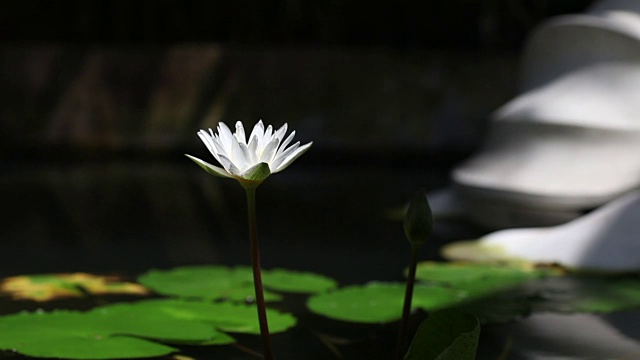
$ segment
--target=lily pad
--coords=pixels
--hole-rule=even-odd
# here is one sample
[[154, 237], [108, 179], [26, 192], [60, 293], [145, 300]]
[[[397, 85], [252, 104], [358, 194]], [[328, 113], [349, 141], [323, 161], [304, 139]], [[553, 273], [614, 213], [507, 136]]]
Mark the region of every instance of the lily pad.
[[536, 312], [585, 313], [607, 313], [629, 309], [640, 308], [640, 280], [635, 277], [579, 276], [559, 276], [532, 280], [500, 292], [481, 297], [470, 297], [471, 301], [461, 304], [461, 308], [477, 317], [483, 322], [504, 322], [511, 321]]
[[[256, 308], [254, 304], [240, 304], [225, 302], [217, 303], [194, 301], [188, 301], [172, 299], [154, 299], [128, 303], [114, 304], [97, 308], [92, 311], [106, 311], [112, 314], [118, 314], [121, 318], [139, 322], [140, 317], [158, 318], [199, 322], [209, 324], [222, 331], [252, 334], [260, 334]], [[285, 331], [296, 325], [296, 319], [293, 315], [269, 308], [267, 312], [271, 334]]]
[[89, 294], [97, 295], [112, 294], [128, 294], [143, 295], [148, 294], [148, 290], [139, 284], [128, 282], [123, 282], [118, 276], [102, 276], [84, 273], [71, 273], [69, 274], [54, 274], [17, 276], [6, 278], [0, 283], [0, 292], [8, 294], [14, 299], [19, 300], [30, 300], [42, 302], [58, 298], [71, 297], [83, 297]]
[[221, 334], [207, 324], [189, 321], [163, 318], [154, 319], [145, 318], [140, 321], [130, 321], [108, 312], [96, 312], [84, 313], [72, 311], [57, 311], [49, 313], [22, 313], [0, 317], [0, 349], [14, 351], [29, 356], [48, 358], [87, 359], [112, 359], [160, 356], [174, 352], [176, 348], [144, 339], [170, 338], [185, 342], [206, 341]]
[[333, 289], [337, 287], [337, 281], [325, 276], [309, 272], [304, 272], [282, 269], [274, 269], [264, 271], [263, 276], [263, 282], [265, 287], [275, 291], [291, 293], [303, 293], [310, 294], [322, 292]]
[[535, 304], [534, 311], [548, 311], [570, 313], [576, 312], [607, 313], [636, 308], [640, 308], [640, 280], [636, 277], [577, 276], [550, 280], [537, 285], [537, 292], [539, 299]]
[[[398, 283], [387, 283], [374, 282], [361, 286], [349, 286], [334, 291], [313, 296], [308, 300], [307, 306], [313, 312], [333, 319], [345, 321], [365, 323], [377, 323], [394, 321], [400, 319], [402, 310], [405, 288], [404, 284]], [[433, 310], [443, 308], [459, 302], [465, 297], [464, 293], [460, 291], [443, 287], [417, 284], [414, 289], [414, 295], [412, 304], [413, 308], [421, 308], [425, 310]]]
[[419, 327], [406, 356], [404, 360], [471, 360], [475, 359], [480, 333], [480, 326], [478, 321], [474, 316], [455, 310], [448, 309], [432, 312], [429, 316]]
[[[14, 351], [24, 355], [45, 358], [88, 359], [114, 359], [152, 357], [169, 354], [178, 350], [165, 344], [183, 344], [202, 345], [227, 344], [235, 342], [234, 338], [224, 332], [259, 334], [259, 328], [255, 306], [242, 304], [197, 302], [171, 299], [154, 299], [130, 303], [118, 303], [98, 307], [86, 312], [59, 310], [48, 313], [42, 312], [14, 314], [0, 317], [0, 350]], [[288, 329], [296, 324], [296, 319], [292, 315], [269, 308], [268, 313], [271, 333], [278, 333]]]
[[465, 291], [467, 300], [502, 292], [533, 280], [561, 274], [557, 270], [550, 268], [534, 268], [526, 266], [513, 264], [505, 264], [501, 265], [495, 264], [466, 263], [456, 262], [451, 263], [433, 262], [423, 262], [418, 264], [416, 275], [417, 280], [424, 281]]
[[511, 321], [529, 315], [533, 310], [533, 304], [537, 301], [536, 292], [527, 286], [543, 278], [558, 276], [561, 272], [552, 268], [536, 268], [521, 264], [500, 264], [451, 262], [447, 263], [437, 262], [423, 262], [418, 265], [416, 279], [432, 284], [458, 289], [466, 294], [464, 300], [458, 304], [452, 304], [474, 315], [484, 323], [499, 323]]
[[[192, 297], [216, 300], [223, 299], [234, 301], [243, 301], [252, 300], [254, 296], [252, 269], [248, 267], [238, 267], [232, 268], [221, 266], [190, 266], [164, 270], [152, 270], [138, 277], [139, 282], [161, 294], [184, 297]], [[328, 277], [306, 272], [299, 272], [280, 269], [264, 270], [262, 274], [264, 286], [268, 289], [285, 292], [316, 293], [337, 287], [336, 282]], [[269, 291], [265, 291], [265, 301], [280, 301], [281, 296]]]
[[[463, 308], [487, 322], [504, 322], [526, 315], [532, 311], [531, 292], [518, 290], [522, 285], [557, 273], [551, 269], [534, 269], [513, 265], [507, 266], [484, 264], [447, 263], [423, 262], [418, 265], [416, 279], [421, 281], [415, 285], [412, 303], [413, 308], [419, 308], [428, 311], [452, 307]], [[307, 304], [310, 311], [334, 319], [355, 322], [372, 323], [394, 321], [400, 318], [405, 288], [405, 283], [374, 283], [361, 286], [351, 286], [311, 297]], [[503, 306], [495, 307], [494, 303], [499, 303]]]
[[[214, 300], [224, 299], [234, 301], [252, 301], [254, 297], [254, 290], [251, 269], [247, 267], [240, 267], [232, 268], [221, 266], [190, 266], [174, 268], [167, 270], [152, 270], [138, 277], [140, 283], [160, 294], [166, 295]], [[266, 301], [276, 301], [282, 298], [278, 295], [265, 290], [264, 296]]]

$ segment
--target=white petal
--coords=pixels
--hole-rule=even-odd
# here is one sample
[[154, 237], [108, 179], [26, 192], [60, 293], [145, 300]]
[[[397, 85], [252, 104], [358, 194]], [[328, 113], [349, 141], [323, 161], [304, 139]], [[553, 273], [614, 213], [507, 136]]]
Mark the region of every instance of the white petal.
[[248, 146], [248, 150], [252, 155], [252, 159], [255, 159], [252, 161], [257, 161], [258, 157], [257, 153], [258, 137], [254, 135], [254, 136], [251, 137]]
[[219, 141], [219, 137], [217, 133], [212, 133], [214, 132], [210, 129], [209, 128], [211, 135], [211, 139], [216, 140], [214, 141]]
[[258, 137], [258, 148], [257, 146], [258, 153], [261, 156], [262, 153], [271, 140], [273, 129], [271, 125], [268, 125], [268, 126], [264, 133], [262, 137]]
[[217, 152], [215, 147], [213, 138], [205, 131], [204, 130], [200, 130], [197, 134], [203, 142], [212, 155], [217, 159]]
[[215, 137], [212, 141], [213, 146], [214, 145], [216, 152], [216, 158], [219, 162], [219, 156], [222, 155], [226, 157], [228, 157], [229, 156], [223, 147], [223, 146], [220, 141], [219, 137]]
[[[305, 152], [309, 149], [308, 148], [312, 145], [312, 142], [310, 142], [300, 147], [287, 157], [282, 163], [278, 165], [276, 169], [272, 170], [272, 174], [283, 170], [287, 167], [295, 160]], [[297, 146], [300, 143], [296, 143]]]
[[266, 141], [270, 141], [272, 137], [273, 133], [273, 129], [272, 125], [268, 125], [268, 126], [265, 131], [264, 136], [264, 140]]
[[299, 147], [300, 143], [301, 142], [297, 142], [292, 145], [292, 146], [288, 148], [284, 151], [279, 151], [276, 155], [272, 163], [272, 167], [276, 168], [291, 154]]
[[279, 139], [275, 138], [268, 143], [262, 153], [260, 157], [260, 161], [269, 163], [273, 160], [274, 156], [279, 144]]
[[221, 122], [219, 122], [218, 127], [218, 134], [220, 143], [227, 154], [231, 153], [232, 139], [234, 138], [233, 135], [228, 127], [225, 123]]
[[252, 138], [257, 135], [257, 139], [261, 139], [264, 134], [264, 126], [262, 122], [262, 120], [260, 120], [253, 128], [251, 133], [249, 137], [250, 141], [254, 139]]
[[237, 121], [235, 125], [236, 129], [235, 136], [238, 141], [238, 142], [246, 144], [246, 137], [243, 125], [241, 121]]
[[296, 132], [294, 131], [292, 131], [292, 132], [282, 143], [280, 147], [277, 152], [276, 157], [278, 157], [286, 150], [286, 146], [291, 142], [294, 137]]
[[231, 177], [229, 173], [226, 170], [208, 163], [202, 160], [187, 154], [184, 154], [188, 157], [201, 167], [206, 171], [213, 175], [225, 177]]
[[288, 127], [287, 123], [286, 123], [283, 125], [275, 132], [274, 137], [280, 139], [281, 142], [283, 138], [287, 131]]
[[226, 157], [227, 156], [219, 155], [220, 161], [223, 166], [228, 173], [232, 175], [238, 175], [242, 172]]
[[255, 152], [251, 152], [246, 144], [242, 143], [239, 143], [240, 147], [248, 164], [248, 166], [252, 166], [258, 162], [257, 156], [256, 156]]
[[236, 167], [242, 171], [247, 167], [248, 159], [245, 155], [241, 148], [238, 141], [234, 138], [231, 139], [231, 148], [230, 159]]
[[273, 126], [270, 125], [266, 127], [268, 128], [264, 131], [264, 135], [261, 140], [260, 138], [260, 143], [258, 147], [258, 151], [262, 153], [267, 146], [271, 142], [271, 138], [273, 134]]

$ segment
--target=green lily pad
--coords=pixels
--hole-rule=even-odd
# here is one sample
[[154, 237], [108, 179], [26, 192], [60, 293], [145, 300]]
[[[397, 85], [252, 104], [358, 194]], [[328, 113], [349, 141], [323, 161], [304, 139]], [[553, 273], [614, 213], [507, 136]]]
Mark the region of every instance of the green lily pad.
[[[221, 266], [189, 266], [165, 270], [152, 270], [138, 277], [139, 282], [160, 294], [185, 297], [192, 297], [216, 300], [221, 299], [226, 299], [234, 301], [243, 301], [252, 300], [254, 296], [252, 269], [248, 267], [238, 267], [232, 268]], [[328, 277], [311, 273], [292, 271], [282, 269], [262, 270], [263, 282], [265, 288], [277, 291], [304, 293], [316, 293], [337, 287], [336, 282]], [[265, 301], [280, 301], [281, 296], [269, 291], [265, 291]]]
[[506, 265], [471, 263], [453, 263], [431, 262], [422, 262], [418, 264], [416, 272], [416, 279], [418, 280], [439, 283], [448, 286], [464, 290], [470, 295], [477, 296], [484, 295], [521, 284], [528, 281], [558, 274], [557, 272], [551, 269], [538, 269], [510, 264], [512, 265]]
[[[314, 313], [338, 320], [365, 323], [375, 323], [395, 321], [401, 317], [405, 289], [405, 285], [400, 283], [385, 283], [374, 282], [361, 286], [349, 286], [330, 292], [312, 296], [308, 301], [307, 306]], [[421, 308], [425, 310], [433, 310], [445, 307], [458, 302], [465, 297], [463, 292], [443, 287], [423, 285], [417, 284], [414, 289], [413, 308]]]
[[310, 294], [322, 292], [333, 289], [337, 287], [337, 281], [325, 276], [309, 272], [304, 272], [281, 269], [264, 270], [263, 277], [263, 283], [265, 287], [272, 290], [290, 293], [305, 293]]
[[110, 359], [150, 357], [164, 355], [177, 351], [172, 347], [151, 341], [146, 339], [173, 339], [184, 342], [206, 341], [222, 334], [206, 324], [190, 321], [162, 318], [156, 319], [145, 317], [136, 320], [124, 319], [117, 314], [106, 311], [84, 313], [73, 311], [57, 311], [49, 313], [21, 313], [0, 317], [0, 349], [13, 351], [30, 356], [46, 358], [85, 359]]
[[[114, 304], [97, 308], [92, 311], [106, 311], [117, 314], [122, 318], [134, 321], [139, 321], [140, 317], [158, 317], [175, 320], [198, 322], [209, 324], [222, 331], [252, 334], [260, 334], [256, 308], [255, 304], [239, 304], [226, 302], [218, 303], [169, 299], [151, 299], [128, 304]], [[270, 333], [282, 332], [296, 325], [296, 319], [293, 315], [273, 309], [267, 309]], [[218, 343], [234, 342], [229, 337], [230, 341], [224, 340]]]
[[432, 312], [429, 316], [419, 327], [407, 354], [404, 360], [471, 360], [475, 359], [480, 333], [480, 326], [478, 321], [474, 316], [455, 310], [448, 309]]
[[461, 308], [477, 317], [483, 322], [504, 322], [511, 321], [536, 312], [585, 313], [607, 313], [629, 309], [640, 308], [640, 280], [634, 277], [578, 276], [546, 277], [529, 281], [503, 291], [482, 297], [471, 298], [469, 302], [462, 304]]
[[[98, 307], [86, 312], [60, 310], [48, 313], [43, 312], [14, 314], [0, 317], [0, 350], [14, 351], [24, 355], [45, 358], [88, 359], [114, 359], [151, 357], [164, 355], [177, 351], [173, 347], [159, 343], [203, 345], [226, 344], [235, 342], [234, 338], [224, 332], [260, 334], [255, 305], [186, 301], [171, 299], [154, 299], [130, 303], [117, 303]], [[268, 313], [271, 333], [279, 333], [296, 325], [296, 319], [292, 315], [269, 308]]]
[[458, 289], [465, 294], [464, 300], [458, 304], [450, 304], [476, 316], [482, 323], [501, 323], [511, 321], [529, 315], [533, 310], [533, 306], [537, 298], [536, 293], [528, 285], [535, 283], [539, 280], [549, 277], [555, 277], [561, 273], [557, 270], [550, 268], [534, 268], [521, 264], [500, 264], [451, 262], [447, 263], [437, 262], [423, 262], [418, 265], [416, 278], [429, 284]]
[[[151, 270], [137, 278], [140, 283], [160, 294], [166, 295], [214, 300], [224, 299], [234, 301], [252, 301], [255, 297], [251, 269], [247, 267], [240, 267], [232, 268], [221, 266], [190, 266], [174, 268], [167, 270]], [[277, 301], [281, 299], [280, 295], [265, 290], [264, 295], [266, 301]]]
[[[554, 270], [525, 268], [514, 265], [505, 266], [485, 264], [446, 263], [422, 262], [417, 266], [416, 279], [421, 281], [415, 285], [412, 303], [413, 308], [419, 308], [429, 311], [451, 307], [461, 307], [487, 322], [505, 322], [525, 315], [533, 311], [530, 302], [531, 294], [529, 290], [511, 295], [511, 291], [520, 288], [523, 284], [555, 274]], [[405, 288], [405, 283], [372, 283], [362, 286], [351, 286], [311, 297], [307, 304], [311, 311], [330, 318], [346, 321], [372, 323], [393, 321], [400, 318]], [[497, 302], [503, 306], [494, 306]]]
[[640, 280], [636, 277], [577, 276], [556, 279], [551, 279], [537, 285], [536, 292], [539, 298], [534, 307], [534, 311], [548, 311], [569, 313], [576, 312], [605, 313], [636, 308], [640, 308]]

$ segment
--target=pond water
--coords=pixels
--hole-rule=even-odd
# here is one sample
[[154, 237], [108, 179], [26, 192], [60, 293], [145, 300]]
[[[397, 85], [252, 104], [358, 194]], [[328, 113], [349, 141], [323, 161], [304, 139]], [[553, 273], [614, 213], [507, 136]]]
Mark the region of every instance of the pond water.
[[[186, 160], [182, 161], [99, 161], [72, 163], [17, 163], [3, 168], [0, 184], [3, 211], [0, 220], [0, 276], [77, 271], [134, 276], [152, 268], [166, 268], [194, 264], [249, 265], [244, 192], [235, 181], [213, 178]], [[337, 279], [341, 285], [363, 283], [373, 280], [399, 281], [409, 256], [409, 246], [404, 238], [400, 219], [402, 206], [418, 188], [434, 189], [447, 184], [450, 163], [419, 161], [407, 165], [375, 164], [330, 166], [317, 162], [306, 165], [301, 161], [282, 173], [274, 175], [258, 189], [258, 226], [264, 268], [283, 268], [316, 272]], [[539, 314], [516, 323], [483, 327], [479, 355], [480, 359], [640, 359], [640, 345], [633, 339], [638, 337], [638, 312], [624, 312], [607, 316]], [[358, 325], [329, 320], [309, 313], [304, 308], [305, 296], [289, 296], [279, 307], [295, 312], [300, 324], [291, 331], [273, 336], [276, 354], [281, 359], [343, 359], [389, 359], [393, 357], [397, 324]], [[257, 359], [251, 350], [260, 350], [258, 336], [239, 335], [239, 346], [185, 347], [184, 354], [199, 359]], [[421, 259], [440, 260], [437, 250], [446, 241], [479, 236], [483, 231], [469, 224], [437, 224], [432, 241], [422, 250]], [[12, 313], [21, 309], [52, 308], [58, 307], [84, 309], [105, 301], [129, 300], [117, 298], [57, 301], [41, 304], [0, 299], [0, 314]], [[19, 359], [15, 354], [3, 353], [1, 359]]]

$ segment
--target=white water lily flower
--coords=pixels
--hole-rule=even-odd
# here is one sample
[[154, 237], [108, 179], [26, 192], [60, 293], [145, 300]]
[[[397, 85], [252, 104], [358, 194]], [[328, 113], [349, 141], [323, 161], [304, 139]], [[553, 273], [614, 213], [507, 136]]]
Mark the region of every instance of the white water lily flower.
[[218, 176], [234, 178], [242, 182], [249, 182], [260, 183], [271, 174], [284, 170], [288, 166], [311, 146], [312, 141], [300, 147], [299, 141], [288, 147], [295, 134], [293, 130], [288, 137], [284, 138], [288, 127], [286, 123], [275, 132], [270, 124], [265, 130], [261, 119], [254, 127], [249, 136], [248, 143], [245, 133], [244, 126], [240, 120], [235, 124], [236, 130], [233, 134], [226, 124], [220, 121], [215, 134], [212, 129], [199, 131], [198, 135], [216, 160], [221, 164], [222, 168], [208, 163], [190, 155], [186, 155], [209, 173]]

